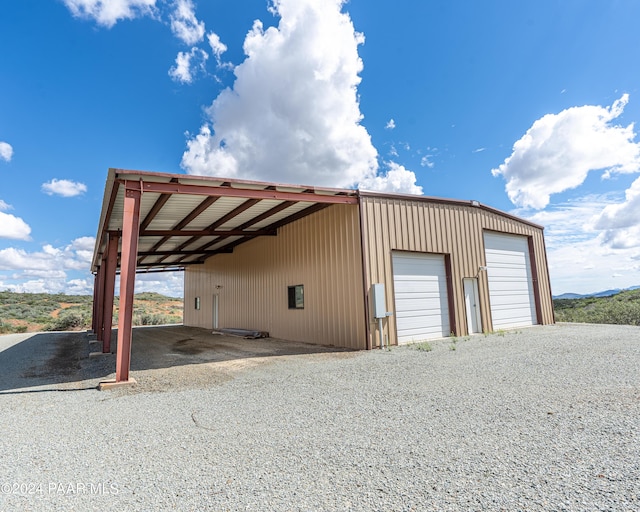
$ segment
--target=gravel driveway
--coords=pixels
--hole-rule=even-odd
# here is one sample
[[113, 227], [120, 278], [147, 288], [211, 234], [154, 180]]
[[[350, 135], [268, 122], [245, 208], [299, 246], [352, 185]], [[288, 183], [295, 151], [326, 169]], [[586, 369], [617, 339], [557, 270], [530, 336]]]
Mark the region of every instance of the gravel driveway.
[[[44, 336], [37, 342], [26, 340], [23, 349], [0, 337], [0, 421], [0, 510], [67, 511], [340, 510], [377, 511], [442, 510], [640, 510], [640, 327], [559, 324], [505, 333], [433, 342], [431, 352], [405, 346], [388, 351], [294, 353], [253, 358], [250, 363], [240, 358], [132, 372], [141, 381], [138, 387], [102, 392], [93, 389], [113, 360], [86, 358], [86, 346], [70, 335], [65, 355]], [[54, 358], [75, 361], [58, 374], [39, 370]]]

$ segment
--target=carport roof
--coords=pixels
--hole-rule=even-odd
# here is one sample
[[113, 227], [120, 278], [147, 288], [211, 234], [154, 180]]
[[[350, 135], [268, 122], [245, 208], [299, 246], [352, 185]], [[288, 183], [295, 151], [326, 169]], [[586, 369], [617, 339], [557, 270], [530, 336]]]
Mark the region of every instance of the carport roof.
[[[358, 202], [357, 190], [324, 188], [176, 174], [169, 174], [117, 169], [109, 169], [92, 263], [92, 271], [96, 272], [106, 252], [108, 236], [122, 234], [124, 211], [124, 200], [127, 189], [141, 191], [139, 235], [136, 267], [138, 271], [182, 269], [189, 265], [200, 264], [214, 254], [232, 252], [234, 247], [259, 236], [275, 236], [278, 228], [333, 204], [354, 204]], [[121, 246], [118, 250], [118, 268], [119, 264]]]

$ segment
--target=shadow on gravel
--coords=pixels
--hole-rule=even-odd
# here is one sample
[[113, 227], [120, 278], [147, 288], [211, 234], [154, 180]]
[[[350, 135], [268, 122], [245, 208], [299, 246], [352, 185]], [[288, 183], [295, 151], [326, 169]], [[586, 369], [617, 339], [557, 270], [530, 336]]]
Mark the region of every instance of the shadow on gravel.
[[[88, 359], [88, 346], [86, 332], [61, 332], [59, 333], [39, 333], [31, 335], [24, 335], [23, 338], [0, 352], [0, 394], [8, 394], [6, 391], [32, 387], [65, 384], [82, 380], [83, 360]], [[34, 390], [31, 392], [79, 390], [75, 389], [45, 390]]]

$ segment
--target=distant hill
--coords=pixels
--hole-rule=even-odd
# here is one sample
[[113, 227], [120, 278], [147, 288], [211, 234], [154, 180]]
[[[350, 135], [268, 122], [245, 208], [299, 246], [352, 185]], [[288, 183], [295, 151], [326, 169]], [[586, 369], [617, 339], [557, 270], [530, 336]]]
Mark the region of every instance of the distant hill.
[[598, 296], [584, 296], [576, 298], [557, 298], [553, 300], [556, 321], [565, 322], [597, 323], [606, 324], [640, 325], [640, 286], [632, 289], [621, 291], [612, 295]]
[[[0, 334], [46, 331], [77, 330], [84, 330], [91, 328], [92, 296], [34, 293], [17, 293], [5, 291], [0, 293]], [[182, 323], [183, 300], [164, 296], [156, 293], [139, 293], [134, 296], [134, 304], [133, 319], [134, 325], [150, 325]], [[117, 312], [114, 310], [114, 327], [117, 320]], [[117, 296], [115, 300], [116, 306], [118, 302]]]
[[553, 299], [575, 299], [591, 297], [607, 297], [615, 295], [623, 291], [640, 289], [640, 286], [634, 286], [624, 289], [612, 289], [593, 293], [589, 294], [565, 293], [557, 296], [553, 296]]

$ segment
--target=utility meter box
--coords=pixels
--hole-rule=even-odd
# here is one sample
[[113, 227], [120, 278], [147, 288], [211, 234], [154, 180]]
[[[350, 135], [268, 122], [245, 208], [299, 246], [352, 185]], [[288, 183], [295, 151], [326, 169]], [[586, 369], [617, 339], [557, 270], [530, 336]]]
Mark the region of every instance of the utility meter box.
[[372, 284], [372, 297], [373, 303], [374, 315], [375, 319], [384, 318], [387, 316], [386, 302], [385, 293], [385, 289], [384, 284], [380, 283]]

